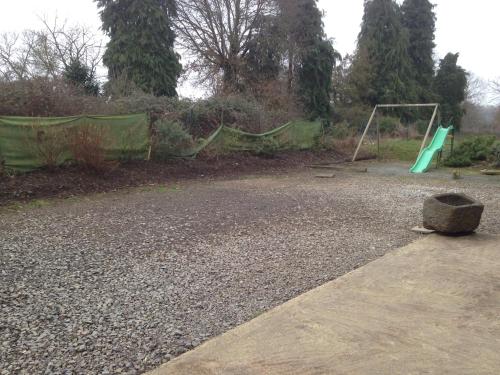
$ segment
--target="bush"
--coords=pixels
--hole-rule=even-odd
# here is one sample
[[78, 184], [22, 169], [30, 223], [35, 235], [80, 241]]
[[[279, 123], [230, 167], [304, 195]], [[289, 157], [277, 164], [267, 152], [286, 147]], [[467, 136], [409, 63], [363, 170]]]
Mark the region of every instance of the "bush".
[[366, 107], [354, 106], [341, 106], [336, 109], [336, 114], [339, 118], [340, 121], [345, 121], [348, 125], [348, 127], [352, 129], [356, 132], [362, 131], [365, 127], [370, 117], [372, 109]]
[[68, 141], [70, 151], [77, 165], [81, 166], [85, 171], [97, 174], [103, 174], [112, 170], [118, 163], [114, 161], [107, 161], [104, 145], [110, 145], [111, 139], [103, 128], [93, 125], [84, 125], [68, 130]]
[[394, 135], [400, 124], [399, 119], [391, 117], [386, 116], [379, 118], [379, 122], [380, 132], [383, 135]]
[[346, 121], [342, 121], [342, 122], [335, 124], [327, 129], [327, 136], [331, 136], [335, 139], [342, 140], [348, 138], [353, 135], [353, 130], [349, 128], [349, 123]]
[[259, 144], [259, 145], [255, 153], [259, 156], [261, 156], [267, 158], [274, 158], [280, 149], [280, 143], [273, 137], [264, 137]]
[[455, 149], [453, 155], [446, 160], [445, 165], [452, 167], [469, 166], [473, 164], [473, 162], [480, 161], [486, 161], [492, 154], [494, 145], [496, 138], [493, 136], [478, 136], [464, 141]]
[[448, 167], [456, 167], [454, 168], [461, 167], [467, 167], [473, 165], [472, 161], [468, 155], [455, 153], [445, 160], [444, 164]]
[[500, 142], [497, 141], [492, 147], [491, 151], [490, 162], [491, 162], [493, 167], [496, 168], [500, 168]]
[[182, 156], [182, 154], [193, 147], [194, 142], [192, 137], [179, 122], [163, 119], [155, 122], [153, 127], [154, 131], [154, 143], [153, 141], [154, 150], [153, 154], [155, 159], [164, 160], [177, 156]]
[[198, 137], [205, 137], [211, 134], [222, 124], [254, 133], [259, 133], [265, 128], [262, 123], [265, 116], [265, 110], [257, 102], [250, 99], [239, 96], [230, 96], [226, 97], [214, 97], [194, 103], [188, 108], [182, 111], [179, 115], [179, 119], [186, 127], [191, 135]]
[[63, 161], [62, 159], [63, 155], [68, 148], [67, 143], [67, 135], [65, 131], [59, 127], [51, 126], [44, 126], [39, 123], [35, 122], [27, 129], [27, 133], [25, 137], [25, 142], [28, 149], [30, 149], [41, 164], [49, 169], [54, 169]]
[[415, 127], [419, 135], [425, 135], [429, 125], [429, 121], [422, 120], [418, 120], [415, 124]]
[[103, 98], [85, 95], [82, 89], [74, 86], [61, 79], [36, 78], [36, 79], [8, 82], [0, 82], [0, 115], [15, 116], [39, 116], [43, 117], [54, 116], [63, 116], [80, 115], [84, 113], [100, 114], [105, 112], [106, 103]]

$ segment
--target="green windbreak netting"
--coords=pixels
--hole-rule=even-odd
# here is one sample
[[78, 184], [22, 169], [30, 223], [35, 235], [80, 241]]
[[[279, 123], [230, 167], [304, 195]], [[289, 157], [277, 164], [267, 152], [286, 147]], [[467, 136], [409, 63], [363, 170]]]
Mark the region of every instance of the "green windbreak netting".
[[[90, 116], [51, 118], [0, 117], [0, 160], [4, 161], [6, 167], [16, 171], [29, 171], [48, 165], [47, 159], [56, 155], [58, 165], [72, 161], [71, 138], [75, 130], [90, 128], [99, 130], [102, 147], [105, 151], [107, 160], [135, 159], [142, 160], [147, 159], [150, 148], [150, 136], [148, 116], [144, 114], [121, 116]], [[322, 122], [295, 121], [263, 134], [252, 134], [236, 129], [222, 126], [207, 139], [202, 139], [194, 146], [175, 152], [176, 157], [194, 158], [203, 150], [212, 150], [218, 154], [245, 151], [265, 154], [281, 150], [301, 150], [313, 148], [322, 133]]]
[[294, 121], [268, 132], [261, 134], [253, 134], [229, 127], [222, 126], [207, 139], [203, 141], [193, 149], [188, 150], [177, 156], [186, 157], [194, 157], [203, 150], [212, 149], [219, 153], [228, 153], [240, 151], [260, 152], [264, 153], [268, 150], [272, 149], [277, 150], [303, 150], [313, 148], [313, 147], [322, 133], [322, 122]]
[[44, 160], [51, 157], [57, 157], [57, 165], [72, 160], [69, 144], [73, 129], [90, 128], [101, 137], [102, 147], [105, 151], [107, 160], [118, 160], [123, 158], [132, 159], [143, 159], [147, 158], [150, 143], [149, 130], [149, 122], [147, 114], [138, 114], [136, 115], [114, 116], [88, 116], [49, 118], [12, 117], [0, 117], [0, 159], [4, 161], [6, 167], [13, 170], [22, 171], [30, 171], [45, 165]]

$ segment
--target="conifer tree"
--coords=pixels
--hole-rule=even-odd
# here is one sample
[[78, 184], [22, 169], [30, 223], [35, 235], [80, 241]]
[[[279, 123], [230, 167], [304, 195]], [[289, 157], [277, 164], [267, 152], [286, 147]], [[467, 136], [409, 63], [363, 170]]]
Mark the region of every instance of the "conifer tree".
[[428, 0], [405, 0], [402, 5], [403, 26], [408, 30], [409, 36], [409, 47], [408, 51], [412, 62], [412, 67], [415, 79], [418, 86], [418, 91], [419, 101], [431, 101], [433, 96], [431, 92], [431, 88], [434, 75], [434, 68], [433, 51], [435, 47], [434, 38], [435, 40], [435, 29], [436, 17], [433, 9], [434, 5]]
[[441, 116], [444, 123], [453, 125], [459, 130], [462, 118], [464, 114], [464, 110], [462, 105], [466, 98], [467, 82], [468, 73], [462, 67], [457, 64], [458, 60], [459, 54], [448, 53], [440, 62], [439, 68], [434, 81], [434, 89], [439, 98], [441, 105]]
[[352, 68], [351, 77], [361, 102], [373, 105], [379, 103], [394, 103], [411, 102], [416, 98], [416, 89], [412, 74], [412, 66], [408, 50], [409, 46], [408, 32], [403, 26], [401, 19], [401, 12], [397, 3], [393, 0], [365, 0], [361, 31], [358, 37], [358, 45]]
[[179, 62], [179, 56], [174, 50], [175, 35], [171, 27], [171, 18], [175, 13], [175, 0], [96, 0], [101, 12], [102, 28], [110, 39], [103, 60], [104, 64], [108, 67], [108, 73], [110, 81], [124, 77], [146, 92], [159, 96], [176, 96], [177, 81], [181, 72], [181, 66]]

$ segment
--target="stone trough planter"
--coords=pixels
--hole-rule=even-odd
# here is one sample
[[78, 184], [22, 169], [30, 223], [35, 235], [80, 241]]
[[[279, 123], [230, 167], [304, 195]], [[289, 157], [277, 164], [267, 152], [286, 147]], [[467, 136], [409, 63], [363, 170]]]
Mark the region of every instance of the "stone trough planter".
[[461, 234], [468, 234], [474, 232], [479, 226], [482, 214], [484, 210], [484, 205], [474, 199], [463, 194], [449, 193], [433, 196], [425, 200], [423, 213], [424, 219], [424, 227], [441, 233], [454, 235]]

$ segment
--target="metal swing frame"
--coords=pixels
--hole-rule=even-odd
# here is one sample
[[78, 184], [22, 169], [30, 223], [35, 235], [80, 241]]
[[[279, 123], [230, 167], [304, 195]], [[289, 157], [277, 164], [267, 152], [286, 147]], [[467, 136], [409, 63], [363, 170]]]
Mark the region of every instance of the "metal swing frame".
[[[433, 125], [438, 114], [439, 108], [439, 103], [420, 103], [418, 104], [379, 104], [375, 106], [361, 138], [352, 159], [353, 162], [356, 161], [357, 156], [370, 127], [376, 115], [379, 108], [411, 108], [430, 107], [434, 107], [434, 111], [432, 117], [430, 121], [419, 152], [419, 157], [425, 147], [426, 143], [431, 131]], [[380, 131], [378, 121], [377, 123], [377, 140], [379, 146], [380, 144]]]

